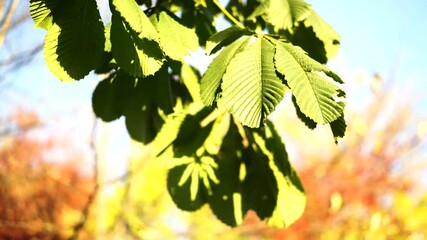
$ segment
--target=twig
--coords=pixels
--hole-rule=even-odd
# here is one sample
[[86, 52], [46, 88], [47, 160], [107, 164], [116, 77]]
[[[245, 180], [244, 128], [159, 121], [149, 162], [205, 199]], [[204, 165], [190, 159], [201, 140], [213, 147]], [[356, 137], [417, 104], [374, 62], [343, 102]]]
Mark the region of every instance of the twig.
[[243, 29], [245, 28], [242, 24], [229, 13], [218, 1], [219, 0], [213, 0], [213, 3], [220, 9], [223, 14], [227, 17], [235, 24], [239, 27]]
[[0, 61], [0, 69], [3, 69], [0, 72], [0, 84], [2, 84], [6, 81], [5, 75], [9, 72], [15, 71], [16, 70], [24, 66], [32, 61], [36, 56], [43, 48], [43, 44], [39, 44], [34, 47], [33, 48], [16, 54], [10, 58], [6, 60], [2, 61]]
[[23, 62], [25, 63], [33, 58], [33, 56], [40, 52], [43, 48], [43, 43], [40, 43], [32, 48], [15, 54], [9, 58], [4, 60], [0, 61], [0, 67], [3, 67], [17, 63]]
[[[18, 6], [19, 0], [12, 0], [12, 2], [9, 6], [5, 11], [5, 14], [4, 21], [0, 22], [0, 48], [1, 48], [5, 39], [6, 33], [8, 32], [12, 18], [13, 14], [14, 13], [17, 6]], [[1, 18], [0, 21], [2, 20]]]

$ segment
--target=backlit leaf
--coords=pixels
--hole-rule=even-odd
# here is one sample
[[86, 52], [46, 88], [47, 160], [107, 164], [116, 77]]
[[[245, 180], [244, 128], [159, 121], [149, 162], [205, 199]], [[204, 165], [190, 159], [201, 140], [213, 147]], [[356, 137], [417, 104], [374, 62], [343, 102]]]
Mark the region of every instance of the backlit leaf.
[[200, 73], [193, 67], [189, 66], [189, 65], [184, 63], [181, 68], [181, 78], [183, 82], [187, 88], [191, 96], [194, 101], [200, 101], [200, 86], [199, 82], [200, 78]]
[[121, 15], [122, 18], [139, 37], [140, 38], [145, 38], [151, 40], [158, 40], [159, 36], [156, 30], [149, 19], [138, 5], [134, 0], [112, 0], [112, 4], [117, 12]]
[[[171, 101], [169, 80], [167, 72], [167, 68], [163, 68], [153, 76], [142, 78], [131, 77], [123, 71], [119, 70], [111, 75], [108, 79], [101, 81], [95, 89], [92, 100], [94, 112], [100, 118], [105, 121], [112, 121], [124, 115], [127, 129], [129, 134], [133, 139], [146, 144], [152, 141], [155, 137], [164, 123], [164, 119], [160, 116], [159, 112], [160, 108], [164, 114], [168, 114], [172, 112], [172, 105]], [[152, 89], [156, 89], [155, 93]]]
[[243, 35], [251, 33], [246, 29], [242, 29], [241, 27], [235, 26], [233, 26], [226, 29], [211, 36], [208, 40], [206, 44], [206, 51], [208, 55], [209, 55], [213, 54], [219, 50], [223, 47], [228, 45], [234, 42]]
[[259, 127], [267, 116], [272, 112], [277, 105], [282, 100], [285, 90], [285, 86], [277, 76], [275, 70], [273, 61], [274, 53], [274, 47], [270, 42], [263, 38], [258, 38], [256, 41], [235, 56], [230, 62], [228, 66], [221, 85], [222, 90], [222, 97], [227, 108], [235, 117], [245, 125], [252, 127]]
[[[146, 144], [152, 141], [158, 133], [164, 122], [159, 113], [159, 109], [162, 109], [165, 114], [168, 114], [172, 112], [172, 108], [170, 92], [169, 80], [166, 67], [163, 67], [153, 76], [135, 79], [137, 82], [132, 92], [127, 96], [123, 96], [123, 98], [130, 98], [129, 103], [125, 106], [124, 113], [126, 126], [130, 136], [134, 139], [143, 143]], [[153, 89], [157, 89], [154, 93]]]
[[289, 161], [285, 147], [281, 139], [272, 122], [268, 121], [265, 130], [265, 135], [257, 139], [257, 142], [264, 152], [270, 159], [270, 167], [273, 171], [278, 185], [278, 190], [277, 203], [274, 211], [272, 215], [268, 220], [268, 224], [275, 227], [288, 227], [298, 219], [300, 218], [304, 211], [306, 204], [306, 196], [300, 179]]
[[52, 26], [53, 22], [53, 18], [52, 13], [57, 6], [61, 3], [61, 1], [53, 0], [30, 0], [30, 14], [35, 24], [35, 27], [41, 28], [47, 30]]
[[147, 76], [152, 75], [160, 69], [164, 62], [163, 54], [157, 42], [145, 39], [141, 39], [136, 32], [129, 27], [127, 23], [123, 21], [122, 17], [118, 14], [113, 14], [112, 18], [111, 35], [112, 53], [119, 66], [123, 68], [129, 75], [138, 77], [141, 76]]
[[53, 13], [53, 17], [56, 21], [49, 29], [44, 46], [44, 55], [48, 67], [57, 77], [63, 81], [70, 81], [82, 79], [102, 61], [102, 56], [104, 49], [105, 38], [104, 33], [104, 28], [95, 0], [77, 0], [75, 1], [65, 1], [58, 6]]
[[338, 97], [340, 91], [339, 87], [326, 78], [321, 76], [318, 72], [322, 72], [336, 81], [341, 83], [342, 81], [338, 76], [321, 64], [307, 56], [303, 50], [290, 44], [279, 41], [275, 41], [276, 46], [275, 61], [277, 71], [284, 76], [287, 83], [293, 92], [301, 112], [316, 122], [322, 124], [332, 122], [342, 115], [344, 106], [333, 99]]
[[165, 54], [169, 56], [172, 60], [182, 61], [184, 56], [189, 54], [191, 50], [192, 51], [196, 51], [199, 45], [198, 42], [198, 38], [194, 30], [195, 29], [190, 29], [182, 25], [164, 11], [159, 14], [157, 22], [156, 27], [159, 33], [160, 39], [160, 45]]
[[157, 135], [151, 146], [154, 155], [159, 155], [175, 141], [180, 133], [181, 131], [181, 136], [187, 132], [190, 138], [193, 133], [193, 131], [202, 119], [208, 115], [210, 111], [200, 102], [196, 102], [191, 104], [185, 109], [179, 112], [169, 115], [165, 123]]
[[238, 40], [223, 49], [213, 61], [209, 66], [202, 78], [201, 81], [200, 91], [201, 99], [205, 105], [210, 106], [213, 104], [216, 99], [216, 95], [219, 90], [220, 84], [227, 67], [233, 57], [239, 52], [246, 47], [251, 37], [245, 37]]
[[338, 51], [340, 44], [341, 38], [335, 30], [326, 22], [325, 22], [313, 9], [304, 22], [306, 28], [312, 27], [313, 30], [317, 38], [322, 41], [325, 51], [327, 59], [331, 59]]
[[304, 20], [311, 12], [311, 8], [309, 4], [302, 0], [264, 0], [254, 11], [248, 18], [251, 19], [255, 18], [256, 16], [263, 15], [267, 22], [273, 25], [276, 31], [280, 29], [286, 30], [290, 30], [300, 21]]

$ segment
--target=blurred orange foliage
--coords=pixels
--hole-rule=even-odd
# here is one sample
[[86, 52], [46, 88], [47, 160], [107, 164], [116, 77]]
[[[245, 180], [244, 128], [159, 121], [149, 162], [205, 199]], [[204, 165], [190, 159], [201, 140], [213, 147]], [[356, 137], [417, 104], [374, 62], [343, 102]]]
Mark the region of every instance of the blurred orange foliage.
[[[12, 134], [6, 134], [0, 138], [0, 239], [61, 239], [70, 233], [74, 224], [79, 220], [80, 212], [85, 205], [94, 183], [90, 177], [82, 175], [79, 170], [82, 166], [78, 162], [82, 157], [79, 152], [68, 149], [70, 145], [66, 145], [59, 138], [52, 135], [45, 141], [31, 136], [31, 131], [41, 124], [36, 113], [19, 111], [12, 115], [10, 123], [17, 127]], [[58, 149], [64, 151], [66, 161], [54, 162], [47, 160], [47, 152]]]

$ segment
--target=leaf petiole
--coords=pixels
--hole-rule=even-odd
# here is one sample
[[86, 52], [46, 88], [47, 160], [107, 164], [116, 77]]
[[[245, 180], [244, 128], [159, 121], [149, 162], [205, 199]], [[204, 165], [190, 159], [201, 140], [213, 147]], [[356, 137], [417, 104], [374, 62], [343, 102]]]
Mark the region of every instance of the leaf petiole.
[[229, 13], [218, 1], [219, 0], [213, 0], [213, 3], [220, 9], [222, 13], [226, 16], [234, 23], [239, 27], [243, 29], [245, 28], [242, 24]]

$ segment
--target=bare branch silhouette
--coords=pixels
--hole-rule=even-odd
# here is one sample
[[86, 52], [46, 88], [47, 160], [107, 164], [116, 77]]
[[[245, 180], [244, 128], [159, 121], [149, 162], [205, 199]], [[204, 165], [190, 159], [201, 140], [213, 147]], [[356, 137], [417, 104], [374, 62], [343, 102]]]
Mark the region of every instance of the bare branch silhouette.
[[[13, 15], [18, 5], [19, 1], [20, 0], [12, 0], [12, 1], [5, 10], [5, 12], [1, 19], [0, 20], [0, 48], [1, 48], [4, 42], [7, 33], [12, 26], [11, 24]], [[4, 4], [6, 3], [2, 3], [1, 11], [2, 10], [4, 9]]]

